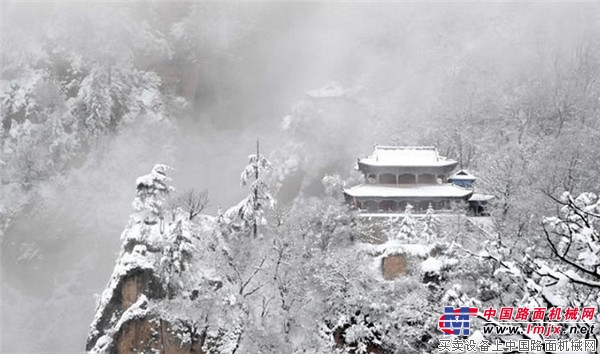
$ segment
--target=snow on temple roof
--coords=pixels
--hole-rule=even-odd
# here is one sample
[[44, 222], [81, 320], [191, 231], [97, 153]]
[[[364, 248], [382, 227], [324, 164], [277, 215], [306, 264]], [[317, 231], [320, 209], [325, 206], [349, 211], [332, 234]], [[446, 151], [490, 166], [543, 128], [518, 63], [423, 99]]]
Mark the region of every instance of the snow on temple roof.
[[317, 90], [304, 91], [307, 95], [313, 98], [331, 98], [342, 97], [346, 92], [338, 83], [331, 82]]
[[400, 185], [372, 184], [363, 184], [344, 190], [345, 193], [353, 197], [412, 197], [432, 197], [447, 198], [451, 197], [458, 198], [462, 198], [469, 195], [473, 192], [464, 188], [449, 184], [432, 185], [428, 184]]
[[366, 164], [380, 166], [444, 166], [456, 164], [458, 161], [439, 156], [436, 148], [432, 146], [382, 146], [376, 145], [373, 154], [368, 157], [360, 159], [359, 161]]
[[469, 180], [473, 181], [477, 179], [474, 175], [470, 174], [468, 171], [464, 170], [460, 170], [448, 178], [448, 180]]
[[495, 198], [494, 197], [493, 195], [484, 194], [474, 193], [469, 199], [470, 202], [476, 202], [474, 201], [481, 202], [486, 202], [491, 200]]

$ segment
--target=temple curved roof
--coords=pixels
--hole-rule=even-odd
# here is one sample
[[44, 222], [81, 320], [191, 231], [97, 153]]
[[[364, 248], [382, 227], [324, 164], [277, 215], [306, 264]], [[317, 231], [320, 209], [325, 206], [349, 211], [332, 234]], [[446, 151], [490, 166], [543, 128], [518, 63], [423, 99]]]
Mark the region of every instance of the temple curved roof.
[[467, 171], [465, 170], [460, 170], [458, 171], [448, 178], [448, 180], [462, 180], [473, 181], [477, 179], [476, 177]]
[[359, 159], [359, 163], [367, 165], [376, 166], [427, 167], [447, 167], [456, 165], [457, 161], [440, 156], [436, 148], [429, 146], [382, 146], [376, 145], [373, 154], [367, 157]]

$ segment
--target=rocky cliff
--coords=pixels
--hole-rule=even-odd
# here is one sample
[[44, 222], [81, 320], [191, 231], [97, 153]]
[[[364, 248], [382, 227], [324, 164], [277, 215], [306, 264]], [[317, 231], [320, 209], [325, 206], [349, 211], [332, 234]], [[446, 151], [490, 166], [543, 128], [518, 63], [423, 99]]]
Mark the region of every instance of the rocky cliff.
[[[86, 344], [86, 350], [91, 353], [234, 353], [240, 336], [236, 331], [236, 315], [243, 312], [241, 306], [224, 294], [229, 294], [227, 283], [228, 251], [222, 240], [217, 219], [201, 215], [191, 222], [187, 214], [174, 206], [169, 211], [165, 202], [169, 192], [166, 166], [157, 165], [149, 175], [141, 177], [137, 182], [137, 197], [133, 204], [135, 211], [121, 237], [122, 248], [112, 275], [106, 289], [101, 296]], [[228, 322], [227, 329], [221, 324]]]

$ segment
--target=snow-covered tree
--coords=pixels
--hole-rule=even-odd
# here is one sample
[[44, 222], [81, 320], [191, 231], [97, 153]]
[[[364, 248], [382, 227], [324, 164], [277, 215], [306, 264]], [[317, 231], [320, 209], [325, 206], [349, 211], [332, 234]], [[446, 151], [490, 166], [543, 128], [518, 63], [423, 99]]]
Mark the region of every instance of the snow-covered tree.
[[227, 219], [233, 220], [240, 218], [244, 226], [248, 228], [252, 228], [252, 232], [255, 238], [258, 234], [258, 226], [267, 224], [264, 214], [267, 208], [271, 209], [275, 207], [276, 201], [270, 192], [268, 178], [272, 168], [271, 164], [265, 156], [259, 153], [259, 143], [257, 140], [256, 150], [256, 154], [249, 155], [249, 162], [241, 174], [241, 186], [249, 185], [250, 194], [237, 205], [228, 210], [224, 215]]
[[412, 214], [413, 206], [407, 203], [404, 214], [399, 226], [399, 230], [396, 236], [396, 238], [400, 240], [404, 240], [415, 239], [417, 235], [416, 228], [416, 223], [414, 218]]
[[[574, 287], [581, 287], [600, 291], [600, 230], [600, 198], [594, 193], [583, 193], [574, 198], [570, 193], [566, 192], [558, 199], [554, 200], [562, 206], [557, 216], [545, 218], [543, 230], [552, 253], [559, 260], [554, 264], [549, 264], [541, 260], [532, 260], [540, 274], [548, 278], [556, 280], [565, 284], [570, 283]], [[596, 309], [600, 308], [600, 298], [588, 300]], [[559, 284], [554, 284], [546, 288], [556, 288], [557, 291], [561, 291]], [[585, 302], [584, 298], [578, 299]], [[581, 295], [580, 291], [576, 294]]]
[[206, 189], [199, 191], [192, 188], [185, 191], [175, 198], [169, 201], [170, 207], [173, 211], [177, 208], [181, 208], [188, 213], [188, 219], [192, 220], [202, 212], [209, 203], [208, 193]]
[[[454, 294], [455, 305], [498, 306], [509, 302], [515, 306], [533, 308], [537, 307], [550, 308], [594, 308], [592, 323], [599, 324], [600, 299], [598, 295], [600, 288], [600, 235], [598, 231], [600, 224], [600, 200], [595, 193], [582, 193], [577, 198], [566, 192], [559, 198], [550, 197], [561, 206], [556, 216], [544, 218], [542, 233], [546, 239], [545, 247], [537, 250], [532, 247], [527, 248], [522, 254], [513, 255], [503, 245], [496, 242], [487, 244], [484, 250], [476, 254], [466, 250], [468, 259], [479, 258], [482, 267], [478, 273], [477, 282], [481, 287], [475, 296], [464, 291]], [[558, 324], [562, 325], [561, 338], [576, 338], [568, 328], [578, 325], [560, 318]], [[590, 338], [598, 339], [598, 331], [589, 334]], [[480, 278], [483, 273], [490, 274], [485, 281]], [[523, 338], [540, 338], [525, 334]]]
[[343, 194], [343, 189], [345, 185], [345, 182], [338, 173], [333, 175], [327, 175], [322, 178], [322, 183], [325, 189], [325, 193], [329, 196], [336, 198], [341, 198]]
[[167, 177], [169, 166], [159, 164], [154, 166], [150, 174], [140, 177], [136, 181], [136, 197], [133, 203], [133, 207], [136, 212], [140, 220], [147, 224], [155, 224], [164, 218], [164, 210], [163, 206], [169, 194], [173, 189], [168, 184], [171, 178]]
[[428, 242], [433, 241], [437, 237], [438, 233], [437, 229], [438, 229], [439, 220], [437, 218], [434, 213], [433, 207], [432, 207], [431, 202], [428, 206], [425, 216], [423, 220], [423, 230], [421, 231], [421, 235], [422, 239]]

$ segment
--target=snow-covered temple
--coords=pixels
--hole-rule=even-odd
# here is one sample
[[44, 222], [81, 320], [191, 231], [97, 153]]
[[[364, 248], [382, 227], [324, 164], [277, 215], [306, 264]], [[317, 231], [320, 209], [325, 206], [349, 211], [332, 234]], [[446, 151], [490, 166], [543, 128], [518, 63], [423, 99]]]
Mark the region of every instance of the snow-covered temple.
[[[435, 147], [376, 146], [372, 156], [358, 159], [357, 167], [364, 175], [365, 183], [344, 190], [346, 201], [366, 212], [403, 212], [407, 204], [411, 204], [415, 210], [427, 210], [429, 203], [437, 210], [450, 208], [453, 201], [467, 203], [474, 191], [466, 186], [471, 187], [475, 177], [462, 170], [451, 176], [451, 174], [459, 162], [440, 156]], [[457, 185], [457, 180], [462, 186]]]

